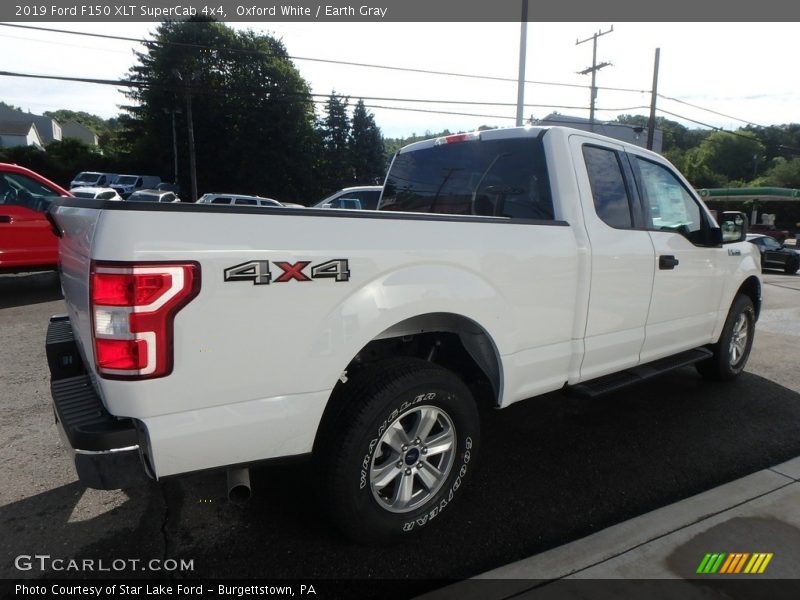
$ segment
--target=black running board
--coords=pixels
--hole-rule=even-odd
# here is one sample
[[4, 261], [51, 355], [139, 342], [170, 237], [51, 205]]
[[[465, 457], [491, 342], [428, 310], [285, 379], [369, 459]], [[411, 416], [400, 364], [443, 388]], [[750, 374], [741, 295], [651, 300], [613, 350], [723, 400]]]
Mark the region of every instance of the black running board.
[[572, 386], [568, 386], [566, 390], [572, 395], [589, 398], [594, 398], [608, 394], [652, 378], [681, 367], [688, 366], [711, 357], [713, 353], [706, 348], [701, 347], [657, 360]]

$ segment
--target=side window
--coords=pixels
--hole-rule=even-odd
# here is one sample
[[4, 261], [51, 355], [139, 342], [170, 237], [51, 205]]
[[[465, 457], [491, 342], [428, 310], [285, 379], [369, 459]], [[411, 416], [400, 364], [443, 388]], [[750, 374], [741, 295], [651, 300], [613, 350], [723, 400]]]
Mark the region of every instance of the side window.
[[213, 198], [211, 201], [212, 204], [231, 204], [231, 198], [225, 197], [216, 197], [218, 198]]
[[675, 232], [683, 235], [693, 242], [701, 242], [705, 221], [700, 206], [676, 176], [665, 166], [637, 157], [636, 161], [639, 169], [642, 192], [649, 209], [648, 226], [654, 230]]
[[234, 202], [237, 205], [249, 205], [253, 206], [258, 205], [258, 201], [254, 199], [242, 198], [236, 198]]
[[592, 191], [595, 210], [600, 219], [613, 228], [632, 228], [633, 222], [630, 200], [619, 156], [616, 150], [586, 145], [582, 149]]
[[34, 180], [22, 174], [16, 173], [0, 173], [0, 204], [21, 206], [42, 212], [49, 207], [53, 196], [57, 196], [56, 192], [48, 188]]

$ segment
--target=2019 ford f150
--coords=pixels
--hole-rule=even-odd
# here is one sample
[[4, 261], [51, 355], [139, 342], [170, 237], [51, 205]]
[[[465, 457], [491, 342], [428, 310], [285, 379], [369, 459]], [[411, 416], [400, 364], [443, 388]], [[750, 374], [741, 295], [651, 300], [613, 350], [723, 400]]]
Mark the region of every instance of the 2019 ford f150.
[[194, 204], [136, 204], [76, 199], [58, 201], [51, 213], [61, 232], [60, 260], [67, 315], [53, 319], [47, 336], [56, 417], [83, 481], [95, 487], [118, 487], [142, 468], [154, 479], [222, 466], [238, 477], [247, 465], [269, 459], [312, 456], [324, 505], [344, 532], [358, 540], [376, 541], [411, 535], [440, 520], [472, 474], [481, 443], [480, 422], [470, 384], [482, 379], [498, 408], [563, 388], [592, 397], [679, 366], [694, 364], [705, 378], [732, 379], [746, 364], [761, 303], [760, 263], [755, 248], [744, 240], [747, 225], [740, 212], [717, 222], [676, 168], [659, 155], [619, 141], [572, 129], [527, 127], [455, 135], [409, 145], [394, 157], [377, 211], [218, 207]]

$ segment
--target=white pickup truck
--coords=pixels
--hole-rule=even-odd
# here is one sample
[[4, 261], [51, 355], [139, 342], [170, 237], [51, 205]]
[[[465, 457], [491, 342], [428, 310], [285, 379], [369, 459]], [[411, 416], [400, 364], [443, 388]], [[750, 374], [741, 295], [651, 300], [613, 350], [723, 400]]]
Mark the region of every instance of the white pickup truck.
[[138, 472], [157, 479], [209, 468], [227, 468], [235, 491], [248, 491], [248, 466], [265, 460], [307, 457], [315, 459], [322, 502], [344, 532], [358, 540], [374, 542], [408, 536], [440, 520], [472, 474], [480, 443], [480, 424], [471, 385], [482, 379], [498, 408], [554, 390], [596, 395], [693, 362], [702, 376], [727, 380], [742, 372], [749, 355], [761, 302], [759, 259], [754, 247], [744, 241], [746, 225], [741, 213], [725, 213], [720, 226], [682, 176], [661, 156], [618, 141], [570, 129], [528, 127], [455, 135], [409, 145], [393, 158], [378, 211], [323, 210], [109, 202], [77, 199], [58, 200], [50, 216], [60, 235], [60, 268], [68, 315], [52, 318], [47, 343], [56, 418], [84, 484], [102, 488], [126, 486]]

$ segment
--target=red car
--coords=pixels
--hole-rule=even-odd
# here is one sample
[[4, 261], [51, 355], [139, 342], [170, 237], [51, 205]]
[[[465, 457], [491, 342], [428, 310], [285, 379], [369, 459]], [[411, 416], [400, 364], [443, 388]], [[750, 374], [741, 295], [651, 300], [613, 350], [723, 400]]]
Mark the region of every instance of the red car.
[[69, 192], [51, 181], [28, 169], [14, 164], [0, 163], [0, 272], [13, 272], [33, 270], [54, 269], [58, 261], [58, 239], [54, 234], [45, 214], [55, 196], [72, 196]]

